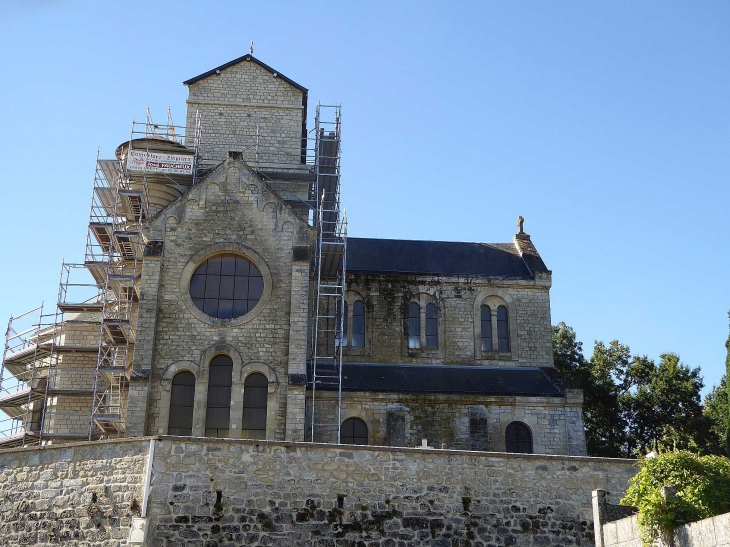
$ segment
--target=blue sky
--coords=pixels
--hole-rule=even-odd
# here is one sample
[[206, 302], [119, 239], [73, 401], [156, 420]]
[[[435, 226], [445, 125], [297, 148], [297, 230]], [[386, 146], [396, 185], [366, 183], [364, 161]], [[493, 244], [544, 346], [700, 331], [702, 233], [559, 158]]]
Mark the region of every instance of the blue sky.
[[4, 81], [0, 89], [3, 125], [0, 135], [0, 185], [4, 206], [0, 221], [1, 285], [0, 322], [41, 302], [55, 303], [61, 261], [82, 262], [97, 146], [106, 158], [127, 138], [132, 117], [143, 118], [148, 104], [156, 118], [164, 120], [169, 105], [178, 124], [184, 121], [186, 89], [181, 82], [246, 53], [254, 40], [256, 57], [310, 89], [310, 103], [343, 103], [343, 196], [353, 236], [497, 242], [511, 241], [518, 214], [553, 274], [552, 318], [573, 326], [591, 354], [593, 341], [617, 339], [653, 359], [670, 350], [679, 353], [686, 364], [701, 367], [708, 386], [718, 381], [723, 372], [730, 303], [728, 245], [730, 198], [730, 5], [726, 2], [339, 2], [107, 2], [3, 0], [0, 5], [0, 60]]

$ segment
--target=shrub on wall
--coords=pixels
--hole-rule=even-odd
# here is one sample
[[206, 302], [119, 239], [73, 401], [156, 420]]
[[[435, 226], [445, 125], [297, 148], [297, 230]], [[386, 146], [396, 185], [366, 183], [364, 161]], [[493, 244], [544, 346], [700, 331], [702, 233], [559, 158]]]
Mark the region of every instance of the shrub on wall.
[[[642, 538], [645, 545], [649, 545], [661, 536], [667, 536], [676, 526], [730, 512], [730, 459], [719, 456], [700, 456], [687, 451], [675, 451], [644, 459], [639, 462], [641, 469], [631, 481], [625, 497], [621, 500], [622, 504], [636, 506], [639, 510], [639, 524], [642, 530]], [[663, 495], [662, 487], [673, 487], [677, 494]]]

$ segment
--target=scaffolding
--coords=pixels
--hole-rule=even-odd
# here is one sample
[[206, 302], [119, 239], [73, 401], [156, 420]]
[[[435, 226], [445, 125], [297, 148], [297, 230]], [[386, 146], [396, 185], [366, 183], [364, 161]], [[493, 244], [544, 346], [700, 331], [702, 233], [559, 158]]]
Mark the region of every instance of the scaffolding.
[[41, 371], [28, 365], [36, 360], [39, 352], [38, 335], [43, 316], [43, 305], [19, 315], [10, 317], [6, 333], [2, 365], [0, 369], [0, 410], [4, 415], [0, 420], [0, 435], [3, 441], [1, 446], [24, 446], [32, 437], [37, 437], [40, 427], [37, 418], [34, 422], [31, 417], [35, 402], [43, 398], [44, 387], [40, 381]]
[[[142, 227], [169, 202], [186, 192], [209, 166], [200, 159], [201, 126], [199, 114], [187, 131], [193, 138], [186, 141], [186, 127], [174, 125], [169, 109], [166, 124], [155, 124], [148, 110], [145, 122], [132, 121], [129, 140], [118, 147], [115, 160], [100, 159], [97, 153], [84, 259], [81, 264], [63, 262], [55, 310], [47, 314], [42, 306], [10, 319], [0, 372], [0, 408], [8, 417], [0, 419], [0, 446], [50, 442], [56, 439], [93, 439], [123, 436], [125, 431], [126, 400], [133, 359], [144, 244]], [[317, 232], [310, 279], [312, 285], [309, 359], [307, 365], [307, 386], [312, 394], [305, 410], [311, 423], [306, 435], [310, 441], [339, 442], [341, 414], [346, 278], [347, 222], [340, 205], [341, 105], [317, 105], [314, 129], [291, 146], [266, 138], [257, 122], [255, 139], [247, 149], [253, 156], [253, 170], [285, 199], [300, 201]], [[166, 154], [180, 158], [186, 169], [165, 171], [153, 162]], [[278, 171], [271, 161], [273, 155], [276, 163], [299, 166], [294, 172]], [[268, 164], [258, 162], [265, 146]], [[330, 406], [336, 391], [336, 410]]]
[[[320, 201], [313, 214], [313, 224], [318, 231], [312, 271], [316, 283], [312, 307], [313, 312], [312, 323], [311, 359], [308, 369], [308, 386], [312, 389], [309, 410], [310, 425], [308, 438], [313, 442], [340, 441], [341, 414], [342, 400], [343, 347], [347, 342], [343, 340], [346, 282], [347, 222], [340, 206], [341, 106], [318, 105], [315, 119], [316, 151], [314, 169], [316, 178], [309, 199], [316, 197]], [[318, 398], [318, 391], [337, 391], [336, 411], [326, 408]]]
[[[197, 114], [191, 147], [185, 146], [185, 127], [174, 125], [169, 109], [167, 124], [154, 124], [148, 108], [145, 122], [132, 122], [129, 141], [117, 148], [117, 159], [105, 160], [97, 156], [84, 260], [81, 264], [63, 262], [55, 311], [46, 315], [42, 306], [18, 316], [10, 318], [0, 371], [0, 410], [7, 416], [0, 419], [0, 446], [14, 446], [75, 439], [93, 439], [124, 436], [127, 384], [132, 364], [143, 251], [142, 225], [169, 201], [196, 183], [199, 170], [200, 118]], [[160, 152], [188, 162], [183, 169], [162, 169], [153, 162], [159, 161]]]
[[[185, 127], [175, 126], [169, 109], [166, 124], [154, 124], [148, 107], [145, 123], [132, 121], [129, 141], [118, 148], [116, 160], [97, 160], [85, 259], [85, 265], [92, 274], [100, 290], [96, 365], [93, 374], [93, 396], [88, 423], [88, 438], [92, 439], [98, 430], [105, 436], [123, 437], [125, 426], [127, 383], [131, 371], [136, 330], [136, 320], [144, 245], [141, 226], [164, 206], [168, 194], [180, 195], [196, 183], [198, 155], [201, 134], [200, 119], [197, 115], [192, 149], [185, 146]], [[156, 149], [191, 157], [192, 164], [190, 174], [151, 168], [151, 155]], [[162, 188], [166, 196], [156, 199]]]

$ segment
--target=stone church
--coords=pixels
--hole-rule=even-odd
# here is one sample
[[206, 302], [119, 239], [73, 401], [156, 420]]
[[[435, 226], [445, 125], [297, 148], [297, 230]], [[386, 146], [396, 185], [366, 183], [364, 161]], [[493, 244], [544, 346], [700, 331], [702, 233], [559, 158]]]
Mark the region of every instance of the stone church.
[[185, 81], [188, 91], [186, 124], [133, 122], [131, 138], [119, 146], [114, 159], [97, 161], [88, 234], [82, 261], [63, 264], [57, 306], [11, 318], [2, 364], [0, 407], [4, 414], [0, 447], [151, 435], [239, 438], [568, 455], [586, 455], [581, 392], [567, 387], [553, 367], [550, 306], [551, 274], [522, 225], [511, 242], [489, 243], [381, 239], [348, 237], [346, 219], [340, 208], [340, 106], [316, 105], [314, 127], [308, 127], [308, 90], [249, 54]]

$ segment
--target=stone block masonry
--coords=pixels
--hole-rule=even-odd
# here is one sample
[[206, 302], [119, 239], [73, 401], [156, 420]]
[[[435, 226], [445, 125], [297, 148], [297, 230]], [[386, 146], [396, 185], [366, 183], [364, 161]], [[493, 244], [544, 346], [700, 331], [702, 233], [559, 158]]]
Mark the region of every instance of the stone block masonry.
[[[366, 546], [430, 545], [437, 546], [542, 546], [559, 545], [588, 547], [594, 545], [590, 490], [597, 487], [607, 490], [618, 500], [636, 470], [632, 461], [581, 457], [505, 454], [445, 450], [169, 437], [157, 437], [148, 510], [149, 519], [147, 545], [156, 547], [257, 545]], [[54, 545], [60, 543], [94, 546], [127, 546], [132, 516], [138, 516], [143, 500], [143, 485], [149, 438], [0, 451], [0, 529], [6, 545]]]
[[0, 543], [7, 546], [24, 545], [58, 545], [111, 546], [126, 545], [132, 516], [139, 516], [142, 500], [142, 488], [149, 441], [135, 440], [69, 444], [56, 447], [15, 449], [0, 452]]

